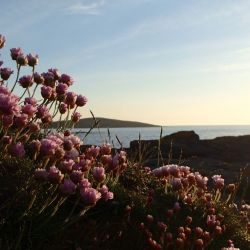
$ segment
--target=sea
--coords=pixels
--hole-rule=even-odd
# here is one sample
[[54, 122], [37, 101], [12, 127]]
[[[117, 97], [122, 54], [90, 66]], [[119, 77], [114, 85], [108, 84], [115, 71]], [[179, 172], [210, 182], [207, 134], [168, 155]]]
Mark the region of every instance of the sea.
[[[122, 143], [122, 147], [127, 148], [129, 147], [131, 141], [140, 139], [143, 140], [160, 139], [161, 129], [160, 127], [125, 127], [123, 128], [112, 128], [108, 129], [102, 128], [98, 129], [96, 128], [92, 130], [88, 133], [89, 129], [75, 129], [74, 131], [84, 142], [84, 144], [91, 145], [100, 145], [105, 142], [110, 143], [113, 147], [120, 148]], [[168, 135], [180, 131], [193, 131], [199, 135], [200, 139], [213, 139], [217, 137], [225, 136], [229, 136], [250, 135], [250, 125], [211, 125], [207, 126], [204, 125], [200, 126], [162, 126], [162, 136]]]

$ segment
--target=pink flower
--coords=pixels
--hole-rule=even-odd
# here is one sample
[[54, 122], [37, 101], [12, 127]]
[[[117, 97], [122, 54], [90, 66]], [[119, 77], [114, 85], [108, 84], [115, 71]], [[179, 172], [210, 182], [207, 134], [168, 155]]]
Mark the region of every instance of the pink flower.
[[23, 106], [22, 107], [22, 112], [26, 114], [30, 117], [31, 117], [37, 112], [37, 108], [31, 104], [27, 104]]
[[20, 107], [18, 103], [19, 101], [19, 97], [18, 97], [13, 94], [5, 95], [0, 93], [0, 112], [7, 115], [18, 115], [20, 111]]
[[67, 139], [68, 140], [70, 140], [76, 148], [78, 146], [81, 144], [81, 139], [78, 137], [72, 134], [68, 136]]
[[103, 155], [107, 155], [111, 154], [111, 145], [109, 143], [105, 143], [101, 145], [100, 149], [100, 153]]
[[52, 116], [50, 114], [46, 114], [43, 118], [41, 118], [42, 123], [45, 124], [50, 124], [52, 121]]
[[3, 86], [0, 85], [0, 94], [7, 95], [7, 96], [11, 95], [11, 93], [7, 87]]
[[71, 195], [75, 193], [76, 189], [76, 185], [69, 179], [64, 179], [63, 183], [60, 184], [59, 189], [62, 194], [67, 195]]
[[14, 71], [12, 69], [8, 68], [1, 68], [0, 71], [1, 78], [4, 80], [8, 80], [11, 74], [13, 74]]
[[71, 108], [74, 108], [77, 96], [76, 93], [72, 92], [68, 92], [66, 95], [65, 103]]
[[76, 101], [76, 105], [80, 107], [85, 106], [87, 102], [87, 98], [85, 96], [79, 95], [78, 94]]
[[63, 83], [59, 83], [56, 87], [56, 92], [58, 95], [62, 95], [66, 94], [66, 93], [68, 89], [68, 85]]
[[21, 77], [18, 82], [20, 83], [20, 85], [24, 88], [28, 88], [32, 86], [33, 84], [33, 79], [31, 75], [27, 75], [22, 77]]
[[106, 177], [105, 173], [105, 169], [102, 167], [94, 167], [93, 170], [93, 176], [96, 181], [100, 182], [104, 181]]
[[79, 184], [80, 191], [82, 189], [86, 189], [91, 187], [91, 183], [87, 180], [89, 179], [82, 179]]
[[50, 182], [55, 183], [60, 183], [62, 180], [64, 176], [59, 169], [54, 166], [50, 167], [48, 178]]
[[35, 106], [37, 104], [37, 100], [35, 98], [31, 97], [26, 97], [24, 101], [24, 105], [29, 104]]
[[82, 171], [78, 170], [73, 170], [70, 176], [70, 178], [74, 183], [78, 183], [82, 180], [84, 179], [84, 173]]
[[69, 173], [67, 174], [71, 173], [72, 169], [72, 168], [75, 163], [72, 159], [68, 159], [70, 160], [65, 160], [60, 163], [60, 167], [61, 171], [65, 172], [63, 173]]
[[64, 103], [60, 103], [59, 108], [59, 112], [62, 114], [66, 113], [68, 109], [68, 105]]
[[22, 54], [18, 56], [16, 60], [19, 65], [22, 66], [26, 66], [28, 64], [28, 60], [26, 56]]
[[80, 192], [82, 198], [84, 202], [88, 205], [92, 205], [96, 204], [96, 203], [101, 197], [101, 193], [96, 190], [97, 189], [91, 188], [84, 188], [86, 189], [81, 189]]
[[28, 61], [28, 65], [32, 67], [33, 67], [38, 64], [38, 57], [39, 59], [38, 55], [36, 55], [28, 54], [27, 57]]
[[60, 78], [59, 77], [59, 82], [67, 84], [69, 86], [73, 84], [73, 78], [70, 76], [66, 74], [62, 74]]
[[208, 180], [208, 178], [206, 177], [201, 176], [198, 172], [195, 172], [195, 177], [197, 186], [203, 189], [206, 189]]
[[23, 157], [25, 154], [25, 152], [23, 144], [21, 142], [17, 142], [19, 143], [9, 145], [8, 152], [9, 152], [11, 156], [18, 157]]
[[44, 99], [49, 99], [51, 97], [53, 89], [49, 86], [42, 86], [41, 89], [41, 94]]
[[14, 125], [19, 128], [21, 128], [25, 127], [26, 123], [27, 125], [28, 119], [28, 115], [26, 114], [20, 114], [20, 115], [15, 117], [14, 120]]
[[13, 115], [3, 115], [2, 118], [3, 127], [5, 128], [9, 128], [13, 123]]
[[39, 106], [38, 106], [36, 115], [37, 115], [38, 118], [43, 118], [47, 115], [49, 114], [49, 110], [47, 106], [45, 105], [41, 105]]
[[74, 112], [72, 115], [71, 119], [73, 123], [77, 123], [80, 119], [81, 115], [79, 112]]
[[90, 146], [92, 147], [88, 148], [86, 153], [89, 158], [94, 157], [92, 158], [96, 158], [99, 154], [100, 150], [100, 147]]
[[8, 145], [12, 143], [12, 137], [7, 135], [6, 135], [2, 137], [2, 142], [4, 145]]
[[58, 80], [60, 78], [60, 74], [59, 70], [55, 68], [50, 68], [52, 69], [48, 69], [48, 72], [53, 74], [55, 80]]
[[34, 152], [34, 154], [39, 152], [41, 146], [41, 142], [38, 140], [32, 140], [29, 145], [29, 147], [32, 152], [33, 154]]
[[46, 156], [50, 156], [55, 154], [55, 150], [57, 149], [58, 145], [55, 141], [48, 139], [42, 139], [41, 142], [41, 154]]
[[183, 186], [180, 178], [175, 178], [172, 180], [172, 184], [173, 190], [177, 191], [183, 188]]
[[44, 80], [44, 84], [47, 86], [54, 87], [55, 85], [55, 83], [54, 74], [50, 72], [46, 72], [41, 74]]
[[48, 179], [48, 171], [47, 173], [46, 169], [39, 168], [35, 170], [34, 175], [35, 179], [39, 181], [47, 181]]
[[212, 178], [216, 189], [220, 189], [223, 188], [224, 184], [224, 179], [220, 177], [222, 176], [220, 175], [214, 175]]
[[34, 74], [34, 82], [37, 84], [41, 84], [45, 81], [44, 80], [43, 76], [36, 72]]
[[66, 152], [65, 155], [65, 159], [71, 159], [76, 160], [79, 155], [79, 152], [74, 148], [71, 150]]
[[105, 201], [110, 200], [114, 198], [114, 196], [113, 192], [111, 192], [109, 191], [107, 186], [105, 185], [104, 185], [99, 189], [97, 190], [101, 193], [102, 197]]
[[12, 60], [16, 60], [18, 56], [23, 55], [23, 52], [21, 48], [12, 48], [11, 50], [10, 48], [11, 56]]
[[152, 170], [152, 172], [155, 176], [159, 178], [163, 176], [162, 169], [162, 167], [158, 168], [156, 168]]
[[2, 49], [4, 47], [6, 40], [5, 36], [4, 36], [0, 34], [0, 49]]

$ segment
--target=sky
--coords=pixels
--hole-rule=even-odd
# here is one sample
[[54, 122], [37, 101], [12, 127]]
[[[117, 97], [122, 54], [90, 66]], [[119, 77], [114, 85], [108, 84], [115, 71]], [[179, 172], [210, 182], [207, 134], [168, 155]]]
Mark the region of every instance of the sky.
[[[199, 125], [250, 124], [250, 0], [242, 0], [101, 0], [0, 0], [0, 33], [7, 37], [6, 47], [1, 53], [3, 59], [9, 58], [9, 48], [22, 47], [26, 53], [38, 53], [40, 61], [36, 71], [43, 72], [52, 67], [71, 75], [75, 81], [72, 91], [88, 96], [88, 105], [81, 110], [83, 117], [91, 117], [89, 109], [98, 117], [103, 117], [145, 122], [161, 125]], [[11, 60], [6, 60], [5, 66], [15, 67]]]

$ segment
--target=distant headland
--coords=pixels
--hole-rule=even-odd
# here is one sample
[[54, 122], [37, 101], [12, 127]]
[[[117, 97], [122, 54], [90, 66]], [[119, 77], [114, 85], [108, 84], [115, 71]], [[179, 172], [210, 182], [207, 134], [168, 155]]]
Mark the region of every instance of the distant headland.
[[[88, 128], [92, 127], [96, 120], [98, 123], [98, 127], [101, 128], [112, 128], [131, 127], [159, 127], [159, 125], [149, 124], [150, 123], [145, 123], [134, 121], [128, 121], [124, 120], [112, 119], [100, 117], [95, 117], [95, 121], [91, 116], [90, 118], [86, 118], [80, 119], [80, 120], [75, 126], [75, 128]], [[58, 125], [58, 121], [53, 123], [53, 127], [55, 127]]]

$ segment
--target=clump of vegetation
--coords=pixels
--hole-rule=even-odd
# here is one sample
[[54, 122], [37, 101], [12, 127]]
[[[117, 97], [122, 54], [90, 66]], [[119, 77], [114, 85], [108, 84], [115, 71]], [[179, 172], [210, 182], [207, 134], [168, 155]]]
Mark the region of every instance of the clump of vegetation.
[[[237, 206], [234, 202], [238, 184], [224, 185], [224, 179], [219, 175], [213, 176], [211, 180], [186, 166], [168, 165], [153, 169], [143, 166], [141, 159], [138, 163], [128, 161], [125, 150], [112, 150], [110, 145], [106, 143], [100, 146], [82, 147], [83, 142], [70, 131], [81, 117], [77, 109], [86, 105], [88, 98], [69, 91], [69, 87], [74, 83], [72, 77], [66, 74], [60, 74], [57, 69], [51, 69], [41, 74], [37, 73], [38, 56], [30, 54], [26, 56], [20, 47], [11, 50], [11, 58], [16, 64], [16, 78], [12, 85], [10, 80], [14, 70], [2, 67], [4, 62], [0, 60], [0, 149], [0, 249], [165, 249], [238, 249], [250, 249], [250, 233], [249, 212], [250, 206], [241, 202]], [[60, 118], [57, 129], [51, 130], [51, 123], [58, 113]], [[32, 70], [30, 75], [20, 76], [22, 69], [29, 66]], [[0, 34], [0, 50], [5, 46], [5, 37]], [[17, 83], [24, 89], [20, 95], [15, 94]]]

